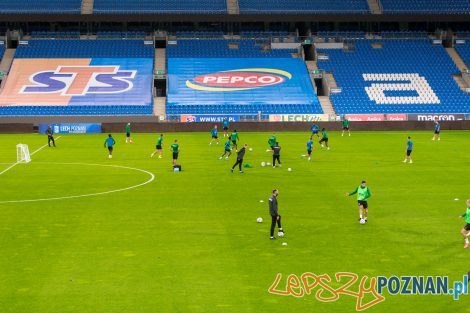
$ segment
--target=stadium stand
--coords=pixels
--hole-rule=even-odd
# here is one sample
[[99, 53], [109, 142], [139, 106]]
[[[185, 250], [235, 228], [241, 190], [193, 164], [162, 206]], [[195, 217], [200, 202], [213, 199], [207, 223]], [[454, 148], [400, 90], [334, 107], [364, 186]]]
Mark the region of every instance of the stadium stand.
[[100, 39], [144, 39], [146, 36], [145, 32], [128, 32], [108, 31], [100, 31], [98, 32], [97, 33], [97, 38]]
[[[27, 63], [29, 59], [59, 59], [63, 60], [72, 59], [73, 63], [81, 59], [90, 60], [85, 62], [106, 62], [104, 63], [90, 63], [95, 65], [108, 64], [128, 64], [131, 70], [132, 64], [121, 61], [136, 58], [140, 60], [148, 59], [148, 66], [153, 65], [154, 49], [153, 45], [145, 46], [143, 40], [29, 40], [28, 45], [19, 45], [15, 55], [15, 61], [26, 59]], [[85, 94], [91, 105], [83, 105], [83, 100], [74, 100], [73, 95], [70, 99], [68, 105], [55, 106], [54, 104], [48, 104], [46, 100], [37, 101], [36, 105], [15, 105], [15, 96], [13, 96], [12, 105], [8, 103], [9, 99], [1, 99], [4, 104], [8, 104], [0, 107], [0, 115], [7, 116], [65, 115], [150, 115], [154, 111], [150, 100], [148, 105], [142, 105], [130, 96], [120, 101], [127, 104], [115, 105], [106, 100], [103, 104], [100, 99], [106, 98]], [[148, 78], [149, 84], [143, 87], [146, 93], [151, 96], [151, 77]], [[21, 77], [23, 73], [15, 72], [15, 62], [9, 76]], [[50, 84], [56, 80], [46, 80]], [[16, 87], [9, 87], [9, 92]], [[151, 75], [153, 68], [148, 70]], [[7, 78], [7, 84], [11, 77]], [[57, 101], [56, 97], [52, 102]]]
[[447, 1], [435, 0], [380, 0], [384, 14], [433, 14], [470, 14], [470, 1], [466, 0], [445, 0]]
[[160, 13], [193, 14], [197, 13], [212, 14], [225, 14], [227, 11], [227, 5], [225, 0], [182, 0], [178, 1], [168, 0], [142, 0], [138, 1], [128, 0], [95, 0], [93, 12], [96, 14], [145, 14], [143, 13], [151, 14]]
[[0, 62], [4, 54], [6, 49], [4, 45], [0, 45]]
[[384, 31], [380, 32], [381, 37], [385, 39], [400, 39], [398, 38], [405, 39], [405, 38], [412, 39], [419, 39], [426, 38], [430, 35], [427, 32], [423, 31]]
[[69, 32], [69, 31], [62, 32], [42, 31], [32, 31], [30, 35], [32, 39], [80, 39], [80, 32], [78, 31], [73, 31]]
[[0, 3], [0, 14], [80, 14], [82, 1], [80, 0], [2, 0]]
[[[169, 82], [166, 111], [167, 115], [194, 114], [233, 114], [237, 115], [278, 114], [318, 114], [323, 113], [317, 97], [312, 87], [305, 63], [300, 59], [292, 58], [292, 53], [299, 51], [295, 49], [273, 49], [267, 52], [261, 52], [262, 47], [258, 45], [256, 40], [241, 39], [243, 40], [178, 40], [176, 45], [168, 45], [167, 49]], [[244, 60], [257, 58], [252, 67], [266, 67], [276, 69], [277, 65], [285, 60], [294, 60], [294, 63], [289, 63], [296, 67], [299, 78], [298, 85], [286, 85], [280, 89], [273, 88], [267, 93], [261, 90], [234, 93], [225, 94], [219, 92], [195, 91], [184, 87], [185, 77], [177, 77], [181, 75], [188, 75], [188, 79], [194, 78], [195, 73], [209, 74], [207, 67], [212, 63], [222, 62], [226, 65], [221, 67], [228, 69], [236, 62], [243, 64]], [[236, 49], [231, 49], [229, 45], [236, 45]], [[222, 59], [222, 61], [210, 61], [214, 59]], [[197, 59], [201, 59], [200, 63]]]
[[465, 63], [468, 69], [470, 66], [470, 42], [466, 41], [465, 44], [460, 45], [456, 45], [455, 48], [458, 53]]
[[[464, 113], [470, 111], [470, 95], [462, 92], [452, 76], [460, 72], [441, 45], [433, 45], [431, 40], [356, 40], [353, 51], [346, 51], [342, 49], [317, 49], [320, 53], [328, 55], [329, 60], [318, 60], [318, 67], [334, 74], [338, 86], [342, 88], [342, 92], [338, 94], [332, 94], [331, 98], [337, 113], [342, 114], [401, 113]], [[410, 87], [410, 81], [414, 81], [414, 87]], [[372, 46], [380, 42], [381, 46]]]
[[242, 14], [310, 14], [335, 13], [353, 13], [368, 14], [370, 11], [367, 0], [350, 0], [346, 1], [342, 0], [331, 0], [327, 1], [323, 0], [300, 0], [296, 1], [288, 0], [238, 0], [241, 15]]
[[20, 45], [16, 51], [15, 58], [90, 58], [94, 57], [107, 58], [123, 57], [130, 58], [154, 58], [154, 53], [153, 46], [145, 46], [143, 40], [30, 40], [28, 45]]
[[179, 38], [196, 39], [200, 38], [209, 39], [213, 38], [217, 38], [221, 39], [225, 37], [223, 32], [209, 31], [178, 31], [174, 34]]
[[176, 45], [167, 45], [167, 56], [173, 58], [215, 57], [216, 58], [246, 58], [271, 58], [275, 57], [284, 58], [290, 58], [292, 53], [298, 52], [298, 49], [270, 49], [269, 44], [267, 41], [260, 43], [258, 41], [247, 39], [241, 39], [225, 40], [222, 39], [218, 40], [178, 40]]

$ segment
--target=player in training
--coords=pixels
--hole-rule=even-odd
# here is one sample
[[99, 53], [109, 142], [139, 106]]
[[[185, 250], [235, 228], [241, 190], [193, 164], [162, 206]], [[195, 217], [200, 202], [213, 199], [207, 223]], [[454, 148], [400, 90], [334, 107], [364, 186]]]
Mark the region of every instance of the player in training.
[[319, 142], [319, 143], [321, 146], [322, 149], [324, 147], [323, 143], [325, 143], [326, 148], [328, 149], [326, 150], [330, 150], [328, 143], [328, 135], [325, 128], [322, 128], [322, 137]]
[[413, 143], [410, 136], [408, 136], [407, 147], [406, 156], [403, 162], [406, 163], [408, 159], [409, 161], [409, 163], [412, 164], [413, 162], [411, 158], [412, 149], [413, 147]]
[[211, 138], [210, 145], [212, 145], [213, 141], [216, 141], [217, 145], [219, 144], [218, 133], [218, 126], [216, 125], [215, 124], [211, 131]]
[[273, 154], [273, 158], [272, 165], [274, 169], [276, 166], [276, 161], [278, 162], [279, 166], [279, 167], [283, 167], [282, 166], [280, 159], [280, 155], [281, 147], [280, 147], [278, 142], [276, 142], [272, 150]]
[[160, 136], [157, 141], [156, 145], [156, 149], [151, 155], [152, 158], [157, 152], [159, 155], [158, 159], [159, 158], [162, 158], [162, 154], [163, 152], [162, 148], [163, 138], [163, 134], [160, 134]]
[[272, 219], [272, 221], [270, 231], [270, 239], [273, 240], [277, 238], [275, 237], [274, 236], [274, 230], [277, 222], [279, 232], [284, 233], [281, 224], [281, 217], [278, 212], [278, 206], [277, 197], [279, 193], [277, 189], [272, 190], [272, 194], [269, 199], [269, 213]]
[[464, 248], [469, 248], [470, 246], [470, 244], [468, 238], [470, 234], [470, 200], [469, 198], [466, 202], [467, 207], [466, 212], [466, 213], [461, 216], [461, 217], [465, 218], [466, 224], [462, 229], [461, 231], [461, 235], [465, 238], [465, 243]]
[[229, 127], [230, 124], [228, 119], [226, 118], [228, 117], [224, 117], [223, 120], [222, 125], [223, 123], [223, 128], [224, 138], [227, 137], [229, 137], [228, 131]]
[[127, 123], [125, 128], [126, 136], [126, 144], [129, 143], [133, 144], [133, 141], [131, 137], [131, 124], [129, 123]]
[[350, 124], [348, 119], [347, 119], [345, 115], [342, 121], [342, 136], [344, 136], [345, 129], [346, 130], [347, 130], [350, 137], [351, 133], [350, 135], [349, 123]]
[[175, 166], [178, 158], [180, 149], [179, 150], [179, 145], [177, 139], [175, 139], [173, 144], [172, 144], [170, 148], [172, 152], [172, 160], [173, 166]]
[[274, 132], [268, 140], [268, 144], [270, 148], [270, 149], [266, 151], [272, 151], [276, 143], [276, 138]]
[[440, 140], [440, 124], [437, 117], [436, 116], [434, 123], [434, 135], [432, 139], [433, 140], [437, 139], [436, 138], [437, 136], [439, 142]]
[[319, 137], [319, 126], [315, 123], [314, 123], [311, 128], [311, 137], [314, 137], [312, 136], [317, 135], [318, 139]]
[[350, 196], [356, 194], [357, 194], [357, 200], [359, 208], [359, 222], [366, 223], [368, 222], [368, 206], [367, 199], [371, 197], [373, 195], [372, 194], [368, 186], [366, 186], [366, 182], [364, 179], [361, 183], [361, 185], [357, 187], [354, 191], [350, 193], [346, 193], [346, 196]]
[[53, 145], [53, 147], [56, 147], [55, 142], [53, 135], [53, 130], [51, 126], [52, 125], [49, 125], [46, 131], [46, 133], [48, 137], [48, 146], [51, 147], [51, 141]]
[[237, 152], [238, 152], [238, 148], [237, 141], [239, 140], [239, 136], [236, 129], [235, 129], [231, 135], [230, 136], [232, 143], [233, 147], [235, 147], [236, 151]]
[[[229, 156], [230, 157], [232, 149], [231, 148], [231, 143], [230, 136], [226, 142], [225, 141], [224, 151], [223, 155], [219, 157], [219, 160], [222, 160], [225, 155], [225, 159], [228, 160]], [[227, 152], [228, 154], [226, 157]]]
[[307, 151], [308, 161], [312, 160], [311, 159], [311, 155], [313, 148], [313, 141], [311, 136], [309, 139], [309, 140], [306, 145], [307, 147]]
[[245, 156], [246, 148], [249, 146], [246, 144], [239, 150], [237, 155], [237, 159], [236, 163], [232, 166], [231, 171], [233, 174], [234, 168], [238, 165], [239, 167], [239, 171], [240, 173], [244, 173], [242, 169], [244, 154]]
[[109, 134], [107, 139], [105, 141], [104, 145], [105, 149], [107, 146], [109, 153], [109, 157], [107, 158], [111, 159], [112, 158], [113, 148], [116, 142], [115, 141], [111, 134]]

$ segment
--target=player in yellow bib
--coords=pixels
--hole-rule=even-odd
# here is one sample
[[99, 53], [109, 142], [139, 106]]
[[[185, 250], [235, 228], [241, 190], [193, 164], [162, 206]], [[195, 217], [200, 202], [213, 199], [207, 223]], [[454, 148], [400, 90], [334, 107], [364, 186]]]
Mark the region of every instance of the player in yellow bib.
[[357, 194], [357, 200], [359, 208], [359, 222], [364, 221], [364, 223], [368, 223], [368, 206], [367, 199], [371, 197], [372, 195], [370, 189], [367, 185], [366, 187], [366, 182], [367, 181], [363, 180], [360, 186], [357, 187], [354, 191], [350, 193], [346, 193], [346, 196], [350, 196], [356, 194]]

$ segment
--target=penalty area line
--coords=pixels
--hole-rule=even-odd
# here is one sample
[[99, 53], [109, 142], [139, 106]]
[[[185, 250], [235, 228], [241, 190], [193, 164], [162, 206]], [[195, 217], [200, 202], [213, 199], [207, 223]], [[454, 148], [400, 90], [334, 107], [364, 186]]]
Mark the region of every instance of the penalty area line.
[[[20, 162], [16, 161], [18, 162], [16, 162], [12, 164], [7, 168], [1, 172], [0, 173], [1, 176], [3, 174], [14, 167], [20, 163]], [[49, 145], [47, 143], [31, 153], [30, 156], [31, 156], [38, 152], [47, 146]], [[60, 136], [55, 139], [56, 141], [62, 137]]]

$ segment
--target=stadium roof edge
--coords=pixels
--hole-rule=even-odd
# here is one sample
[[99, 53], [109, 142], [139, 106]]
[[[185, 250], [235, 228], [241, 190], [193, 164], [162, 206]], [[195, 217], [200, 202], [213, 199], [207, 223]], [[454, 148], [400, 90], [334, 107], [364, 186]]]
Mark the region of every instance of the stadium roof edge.
[[280, 15], [276, 14], [242, 14], [238, 15], [224, 14], [79, 14], [0, 14], [0, 22], [257, 22], [261, 21], [268, 22], [373, 22], [468, 22], [470, 18], [470, 14], [410, 14], [406, 15], [390, 14], [284, 14]]

